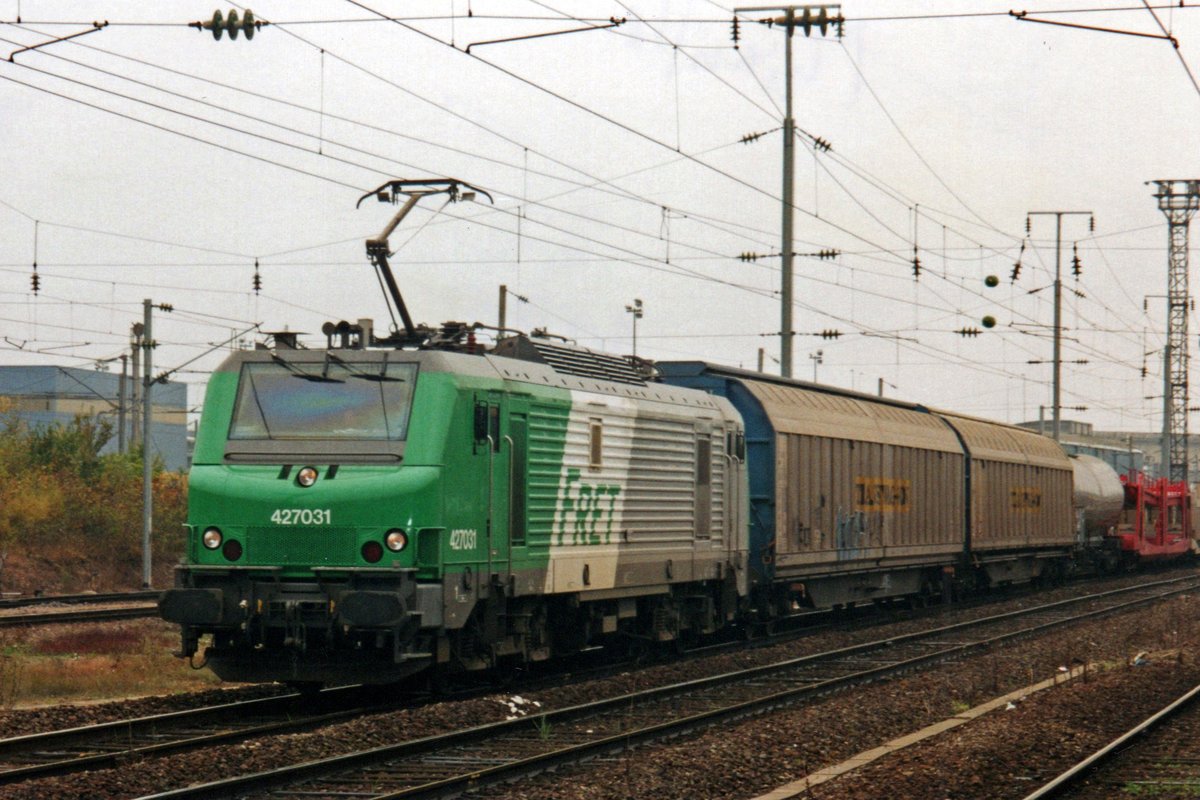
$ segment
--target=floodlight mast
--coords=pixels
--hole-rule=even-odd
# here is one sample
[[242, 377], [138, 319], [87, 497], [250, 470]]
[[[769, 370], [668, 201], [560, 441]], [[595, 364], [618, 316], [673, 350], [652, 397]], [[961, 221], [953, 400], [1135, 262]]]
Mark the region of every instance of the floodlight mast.
[[[381, 202], [397, 203], [402, 196], [406, 198], [404, 203], [391, 219], [378, 236], [366, 240], [366, 250], [368, 257], [386, 285], [385, 299], [389, 306], [389, 312], [395, 327], [395, 316], [392, 312], [393, 306], [400, 316], [405, 329], [402, 337], [397, 330], [390, 339], [397, 344], [421, 345], [429, 336], [416, 327], [404, 302], [388, 260], [391, 255], [388, 239], [401, 222], [422, 198], [430, 195], [447, 194], [451, 203], [461, 199], [472, 200], [476, 193], [482, 194], [493, 204], [493, 197], [487, 192], [457, 179], [423, 179], [419, 180], [392, 180], [359, 198], [356, 208], [368, 197], [374, 196]], [[470, 190], [465, 193], [462, 188]]]

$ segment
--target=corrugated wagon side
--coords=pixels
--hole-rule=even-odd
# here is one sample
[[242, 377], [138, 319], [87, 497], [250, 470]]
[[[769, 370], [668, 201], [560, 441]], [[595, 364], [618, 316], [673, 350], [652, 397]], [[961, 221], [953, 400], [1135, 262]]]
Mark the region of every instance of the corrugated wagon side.
[[704, 388], [728, 396], [746, 420], [751, 486], [752, 558], [760, 562], [766, 583], [759, 588], [776, 606], [802, 603], [822, 607], [941, 591], [943, 571], [961, 562], [965, 541], [965, 461], [961, 441], [943, 421], [920, 407], [819, 386], [710, 365], [688, 364], [660, 365], [666, 380]]
[[937, 412], [960, 436], [970, 456], [970, 527], [968, 533], [968, 547], [973, 565], [982, 569], [989, 583], [1021, 582], [1064, 570], [1075, 543], [1073, 500], [1073, 472], [1069, 458], [1054, 440], [1017, 427], [947, 413]]

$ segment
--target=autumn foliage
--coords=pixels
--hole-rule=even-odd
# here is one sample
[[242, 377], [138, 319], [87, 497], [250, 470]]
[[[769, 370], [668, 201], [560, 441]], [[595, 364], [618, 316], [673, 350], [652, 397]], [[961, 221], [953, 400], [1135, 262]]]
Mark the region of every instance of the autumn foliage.
[[[0, 590], [45, 593], [116, 590], [140, 587], [142, 571], [142, 454], [139, 450], [124, 454], [99, 452], [114, 434], [110, 421], [82, 415], [69, 424], [31, 427], [11, 412], [1, 417], [0, 432]], [[152, 547], [155, 588], [167, 586], [183, 548], [183, 526], [186, 516], [186, 475], [164, 471], [160, 464], [154, 464]]]

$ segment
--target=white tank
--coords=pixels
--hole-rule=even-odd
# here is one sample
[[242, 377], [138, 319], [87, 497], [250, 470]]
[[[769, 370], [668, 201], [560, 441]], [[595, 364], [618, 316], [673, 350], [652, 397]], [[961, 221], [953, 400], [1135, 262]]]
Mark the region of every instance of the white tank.
[[1083, 533], [1089, 538], [1101, 537], [1118, 522], [1124, 503], [1124, 487], [1114, 469], [1102, 459], [1088, 455], [1071, 455], [1071, 459], [1074, 475], [1074, 505], [1077, 519], [1081, 520]]

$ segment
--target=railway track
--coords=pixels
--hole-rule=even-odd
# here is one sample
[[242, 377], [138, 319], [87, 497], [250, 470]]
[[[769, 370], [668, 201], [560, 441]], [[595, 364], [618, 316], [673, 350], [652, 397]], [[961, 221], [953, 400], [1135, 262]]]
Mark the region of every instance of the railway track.
[[1197, 686], [1136, 726], [1024, 798], [1024, 800], [1049, 800], [1053, 798], [1069, 798], [1073, 800], [1104, 800], [1118, 796], [1171, 798], [1200, 797], [1200, 686]]
[[138, 605], [100, 609], [70, 609], [62, 611], [48, 611], [33, 613], [0, 615], [0, 627], [95, 622], [156, 617], [158, 616], [157, 606], [153, 604], [140, 604]]
[[1188, 577], [1096, 594], [736, 672], [482, 726], [154, 795], [153, 800], [238, 797], [305, 798], [335, 797], [420, 798], [447, 797], [652, 742], [690, 733], [723, 722], [790, 706], [842, 688], [888, 677], [1079, 621], [1109, 615], [1200, 588], [1200, 578]]
[[128, 758], [160, 755], [212, 746], [253, 737], [294, 732], [359, 716], [382, 707], [378, 702], [371, 702], [360, 686], [324, 690], [314, 695], [295, 693], [41, 733], [0, 740], [0, 785], [80, 771], [114, 767]]
[[63, 595], [36, 595], [9, 597], [0, 597], [0, 610], [12, 608], [55, 604], [70, 605], [146, 601], [156, 601], [161, 593], [158, 589], [126, 592], [69, 594]]

